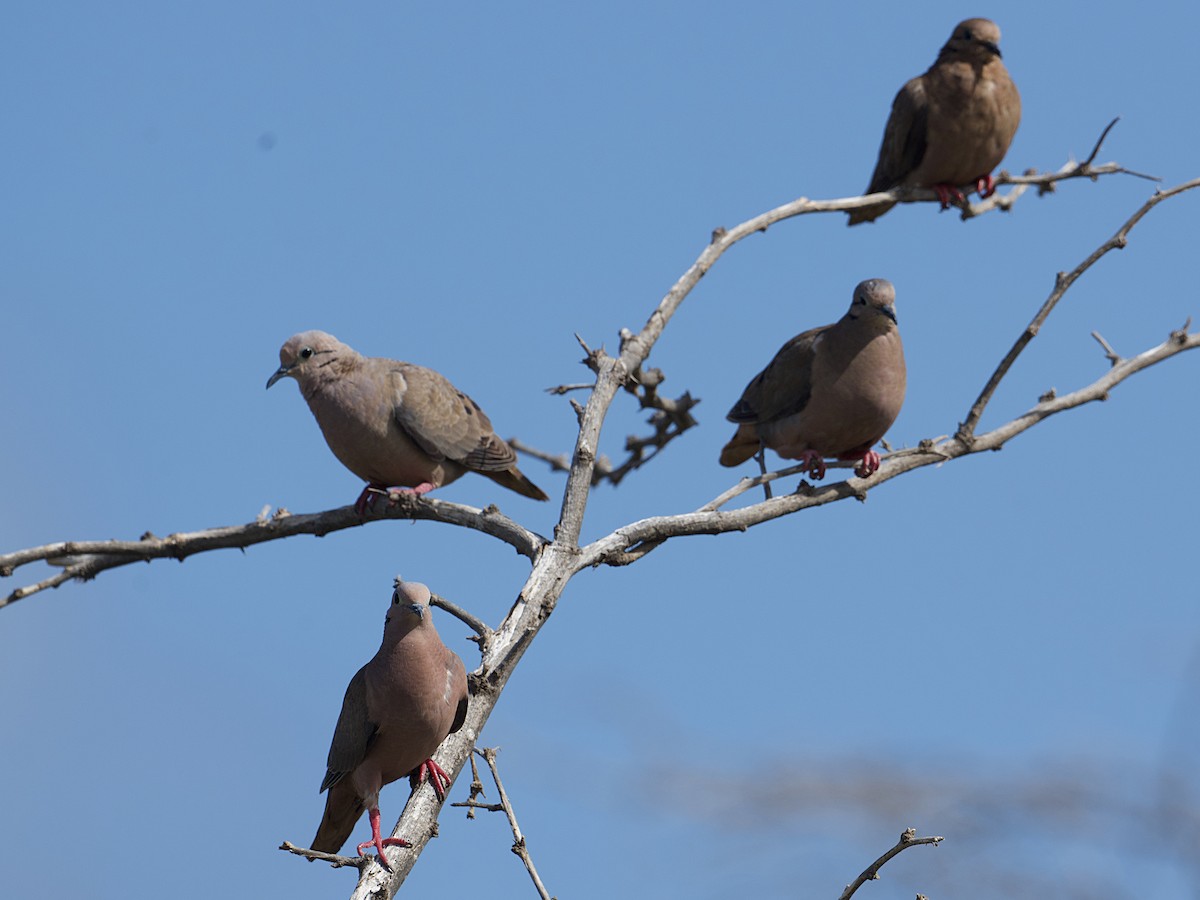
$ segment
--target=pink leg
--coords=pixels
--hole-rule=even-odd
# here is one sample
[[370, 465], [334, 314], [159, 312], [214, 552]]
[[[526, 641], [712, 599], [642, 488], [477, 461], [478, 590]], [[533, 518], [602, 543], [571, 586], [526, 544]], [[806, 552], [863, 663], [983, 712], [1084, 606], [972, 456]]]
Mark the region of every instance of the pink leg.
[[985, 199], [991, 196], [995, 191], [995, 180], [991, 173], [979, 177], [976, 181], [976, 188], [981, 199]]
[[366, 848], [375, 848], [378, 854], [381, 865], [390, 871], [391, 869], [384, 852], [384, 846], [399, 846], [403, 847], [412, 846], [406, 841], [399, 838], [382, 838], [380, 826], [380, 811], [376, 808], [371, 808], [369, 812], [369, 820], [371, 825], [373, 837], [371, 841], [362, 843], [357, 846], [357, 852], [361, 856]]
[[821, 480], [825, 476], [826, 468], [823, 458], [820, 453], [812, 449], [803, 451], [799, 459], [801, 465], [807, 468], [809, 476], [815, 480]]
[[364, 487], [354, 505], [355, 511], [359, 518], [364, 518], [368, 508], [373, 506], [375, 496], [380, 491], [386, 490], [386, 486], [374, 483], [370, 483]]
[[937, 196], [942, 210], [946, 209], [950, 206], [952, 201], [959, 203], [965, 203], [965, 198], [961, 191], [954, 185], [944, 184], [936, 184], [931, 187]]
[[861, 478], [866, 478], [873, 474], [879, 469], [881, 462], [881, 458], [879, 454], [872, 450], [868, 450], [863, 456], [860, 463], [854, 470], [855, 474]]
[[432, 759], [426, 759], [413, 774], [411, 778], [413, 790], [428, 779], [440, 800], [445, 800], [446, 791], [453, 781], [444, 770]]

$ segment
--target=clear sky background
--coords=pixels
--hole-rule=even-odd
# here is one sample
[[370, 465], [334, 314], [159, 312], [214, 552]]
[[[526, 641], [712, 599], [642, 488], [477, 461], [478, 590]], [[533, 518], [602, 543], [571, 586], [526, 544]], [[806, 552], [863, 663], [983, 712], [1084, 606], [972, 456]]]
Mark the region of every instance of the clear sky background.
[[[730, 226], [794, 198], [851, 197], [866, 187], [895, 90], [929, 65], [959, 19], [995, 17], [1025, 111], [1005, 167], [1051, 169], [1086, 155], [1110, 118], [1123, 117], [1100, 155], [1175, 184], [1200, 175], [1196, 5], [1149, 2], [1101, 13], [1093, 4], [779, 4], [7, 3], [0, 11], [2, 391], [0, 549], [247, 523], [267, 504], [309, 513], [351, 503], [362, 485], [333, 459], [293, 384], [262, 390], [288, 335], [320, 327], [363, 352], [432, 365], [477, 399], [503, 435], [567, 453], [576, 428], [568, 402], [542, 389], [587, 378], [573, 334], [615, 348], [620, 327], [637, 328], [718, 227]], [[1121, 385], [1108, 400], [1046, 422], [999, 452], [914, 472], [855, 502], [809, 511], [742, 534], [675, 540], [631, 568], [581, 573], [517, 671], [486, 730], [545, 882], [558, 897], [832, 897], [907, 826], [948, 837], [943, 847], [908, 851], [862, 897], [1015, 896], [1023, 878], [1061, 895], [1181, 897], [1198, 890], [1177, 855], [1197, 850], [1195, 832], [1153, 833], [1163, 797], [1195, 810], [1200, 685], [1195, 456], [1200, 356], [1184, 354]], [[354, 876], [276, 851], [281, 840], [308, 844], [321, 814], [325, 754], [347, 680], [376, 649], [394, 574], [422, 582], [495, 624], [526, 577], [527, 562], [487, 536], [431, 523], [375, 522], [361, 529], [119, 569], [0, 610], [0, 894], [7, 897], [336, 897], [350, 894]], [[618, 489], [599, 487], [587, 512], [585, 540], [647, 515], [694, 510], [747, 473], [717, 466], [728, 406], [786, 338], [840, 316], [861, 278], [892, 279], [909, 363], [909, 398], [888, 439], [897, 447], [953, 432], [988, 375], [1054, 285], [1152, 194], [1150, 182], [1123, 176], [1076, 182], [968, 224], [927, 204], [898, 207], [874, 225], [848, 229], [840, 215], [786, 221], [732, 249], [688, 299], [649, 361], [667, 372], [666, 391], [701, 396], [700, 425]], [[1200, 309], [1194, 272], [1200, 191], [1163, 204], [1070, 292], [998, 393], [983, 428], [1027, 410], [1046, 389], [1075, 390], [1107, 370], [1092, 329], [1127, 356], [1155, 345]], [[429, 898], [533, 896], [502, 817], [449, 811], [405, 890]], [[504, 512], [549, 535], [564, 479], [529, 459], [521, 466], [556, 499], [540, 505], [468, 475], [436, 496]], [[614, 457], [641, 417], [620, 397], [603, 436]], [[439, 631], [473, 669], [478, 659], [460, 622], [437, 612]], [[383, 791], [383, 819], [394, 823], [407, 793], [402, 783]], [[0, 583], [5, 592], [49, 572], [38, 566]]]

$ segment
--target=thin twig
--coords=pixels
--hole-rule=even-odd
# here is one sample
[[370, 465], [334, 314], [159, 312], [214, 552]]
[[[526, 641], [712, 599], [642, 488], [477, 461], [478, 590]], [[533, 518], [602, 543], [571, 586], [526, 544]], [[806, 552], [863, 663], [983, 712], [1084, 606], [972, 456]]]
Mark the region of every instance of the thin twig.
[[[603, 456], [597, 456], [592, 475], [592, 486], [607, 481], [616, 486], [629, 474], [655, 458], [670, 442], [698, 424], [689, 411], [701, 401], [686, 391], [677, 398], [662, 397], [657, 389], [666, 379], [661, 370], [636, 368], [626, 379], [623, 386], [625, 391], [637, 399], [641, 408], [654, 411], [647, 420], [654, 432], [646, 436], [631, 435], [626, 438], [624, 449], [628, 455], [624, 462], [616, 466]], [[547, 463], [553, 471], [570, 471], [570, 458], [565, 454], [553, 454], [510, 439], [510, 444], [515, 450]], [[603, 352], [593, 350], [576, 334], [577, 339], [588, 353], [582, 363], [595, 370], [599, 367]], [[547, 390], [551, 393], [564, 395], [567, 391], [594, 385], [562, 385]], [[632, 334], [623, 329], [622, 340], [628, 339]]]
[[528, 850], [526, 839], [518, 824], [513, 807], [500, 779], [496, 763], [496, 758], [499, 748], [476, 748], [476, 753], [482, 756], [490, 770], [499, 794], [500, 804], [508, 819], [514, 838], [512, 852], [520, 857], [527, 870], [540, 897], [544, 900], [551, 900], [550, 896], [539, 876]]
[[448, 805], [454, 807], [467, 808], [467, 814], [468, 818], [474, 818], [474, 812], [478, 809], [491, 812], [500, 812], [505, 810], [503, 804], [495, 803], [484, 803], [469, 799], [467, 801], [455, 802]]
[[1082, 164], [1082, 167], [1088, 167], [1093, 163], [1098, 155], [1101, 148], [1108, 135], [1120, 120], [1119, 116], [1113, 118], [1107, 126], [1103, 130], [1095, 143], [1091, 152]]
[[531, 446], [516, 438], [508, 438], [507, 443], [516, 451], [548, 464], [553, 472], [566, 472], [570, 470], [570, 457], [566, 454], [553, 454]]
[[1096, 331], [1092, 331], [1091, 335], [1102, 347], [1105, 351], [1105, 357], [1109, 360], [1111, 365], [1116, 365], [1120, 363], [1122, 359], [1105, 339]]
[[898, 843], [886, 852], [862, 872], [855, 881], [848, 885], [840, 896], [838, 900], [849, 900], [859, 887], [868, 881], [879, 879], [878, 871], [885, 864], [904, 850], [913, 846], [931, 844], [935, 846], [945, 839], [941, 836], [916, 837], [916, 830], [908, 827], [901, 835]]
[[1036, 335], [1061, 298], [1080, 276], [1111, 250], [1125, 248], [1130, 230], [1156, 205], [1171, 197], [1200, 186], [1200, 179], [1194, 179], [1169, 189], [1157, 192], [1130, 217], [1111, 238], [1099, 247], [1069, 273], [1059, 272], [1054, 287], [1044, 304], [991, 375], [958, 431], [957, 437], [965, 442], [971, 442], [977, 424], [1000, 383], [1026, 346]]
[[461, 621], [478, 634], [482, 648], [490, 640], [494, 632], [489, 626], [477, 617], [438, 594], [431, 593], [431, 604], [446, 611]]
[[[484, 787], [480, 778], [476, 759], [476, 755], [473, 752], [469, 757], [470, 766], [472, 775], [472, 782], [470, 786], [469, 801], [474, 802], [479, 797], [484, 796]], [[467, 816], [468, 819], [475, 819], [475, 814], [474, 809], [468, 809]]]
[[297, 846], [285, 840], [278, 849], [286, 851], [313, 860], [328, 861], [333, 868], [346, 867], [355, 867], [361, 871], [370, 861], [367, 857], [350, 857], [318, 851]]
[[566, 384], [544, 389], [548, 393], [558, 396], [564, 395], [569, 392], [584, 390], [589, 390], [594, 387], [594, 383], [577, 383], [575, 384]]
[[1018, 198], [1030, 187], [1037, 187], [1039, 195], [1054, 192], [1056, 182], [1070, 178], [1086, 177], [1094, 180], [1102, 174], [1125, 174], [1159, 183], [1160, 178], [1131, 170], [1113, 163], [1093, 166], [1094, 161], [1110, 131], [1119, 122], [1119, 117], [1113, 119], [1101, 133], [1088, 157], [1082, 162], [1069, 161], [1052, 175], [1040, 174], [1035, 169], [1030, 169], [1020, 176], [1013, 176], [1005, 171], [1000, 172], [995, 181], [996, 187], [1011, 185], [1015, 188], [1006, 194], [995, 192], [988, 198], [973, 204], [963, 203], [961, 218], [965, 220], [979, 216], [993, 209], [1004, 211], [1010, 210]]

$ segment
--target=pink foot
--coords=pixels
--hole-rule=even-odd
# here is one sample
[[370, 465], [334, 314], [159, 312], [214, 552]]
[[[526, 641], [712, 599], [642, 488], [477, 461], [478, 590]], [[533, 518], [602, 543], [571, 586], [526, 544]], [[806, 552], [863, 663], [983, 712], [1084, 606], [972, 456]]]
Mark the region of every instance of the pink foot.
[[414, 790], [422, 783], [428, 780], [440, 801], [445, 799], [447, 789], [451, 786], [452, 780], [446, 772], [432, 759], [426, 759], [412, 775], [410, 779]]
[[436, 486], [429, 482], [424, 482], [414, 487], [398, 487], [390, 488], [387, 492], [390, 503], [394, 503], [396, 497], [400, 494], [411, 494], [420, 496], [432, 491]]
[[376, 495], [387, 494], [390, 503], [394, 501], [394, 496], [403, 493], [410, 493], [420, 496], [434, 489], [435, 485], [428, 482], [424, 482], [414, 487], [399, 487], [389, 488], [385, 485], [373, 483], [367, 485], [359, 496], [354, 505], [355, 510], [360, 518], [364, 518], [367, 510], [373, 507]]
[[824, 460], [820, 453], [814, 450], [804, 450], [799, 458], [801, 465], [807, 468], [808, 475], [815, 480], [821, 480], [825, 476], [826, 468]]
[[366, 848], [373, 848], [377, 851], [380, 863], [385, 868], [392, 871], [384, 852], [384, 847], [391, 846], [398, 846], [405, 847], [412, 846], [406, 841], [399, 838], [382, 838], [380, 827], [380, 811], [376, 808], [371, 808], [368, 813], [373, 835], [373, 840], [362, 843], [357, 846], [357, 852], [361, 856]]
[[881, 458], [879, 454], [872, 450], [868, 450], [862, 457], [860, 464], [854, 470], [855, 474], [861, 478], [866, 478], [878, 471], [881, 464]]
[[979, 177], [976, 181], [976, 188], [981, 199], [985, 199], [991, 196], [995, 191], [995, 180], [991, 173]]
[[932, 187], [940, 203], [941, 210], [946, 210], [950, 206], [952, 202], [965, 203], [965, 198], [961, 191], [954, 185], [944, 184], [935, 184]]

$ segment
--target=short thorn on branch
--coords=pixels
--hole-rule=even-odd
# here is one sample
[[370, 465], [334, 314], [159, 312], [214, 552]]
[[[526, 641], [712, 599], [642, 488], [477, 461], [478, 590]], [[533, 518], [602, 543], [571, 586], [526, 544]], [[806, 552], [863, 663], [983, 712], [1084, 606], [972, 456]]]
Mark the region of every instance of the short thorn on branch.
[[1192, 321], [1192, 317], [1189, 315], [1184, 324], [1178, 329], [1170, 333], [1170, 339], [1178, 345], [1183, 345], [1187, 340]]
[[595, 349], [591, 348], [577, 332], [575, 338], [585, 352], [586, 357], [580, 362], [595, 373], [599, 374], [602, 362], [608, 355], [605, 350], [603, 345]]
[[1111, 366], [1115, 366], [1121, 363], [1123, 359], [1097, 331], [1092, 331], [1091, 335], [1101, 346], [1105, 352], [1105, 356], [1109, 361]]

